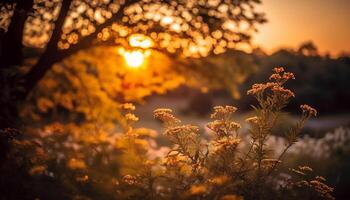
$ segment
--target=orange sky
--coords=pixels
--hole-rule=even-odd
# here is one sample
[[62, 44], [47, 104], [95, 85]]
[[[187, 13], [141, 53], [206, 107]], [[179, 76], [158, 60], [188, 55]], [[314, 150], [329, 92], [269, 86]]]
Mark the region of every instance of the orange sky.
[[262, 5], [258, 8], [265, 12], [269, 22], [259, 27], [259, 32], [254, 36], [253, 43], [262, 46], [268, 53], [280, 47], [297, 47], [301, 42], [311, 40], [316, 44], [322, 53], [329, 52], [333, 55], [335, 55], [343, 51], [350, 52], [350, 0], [262, 0]]

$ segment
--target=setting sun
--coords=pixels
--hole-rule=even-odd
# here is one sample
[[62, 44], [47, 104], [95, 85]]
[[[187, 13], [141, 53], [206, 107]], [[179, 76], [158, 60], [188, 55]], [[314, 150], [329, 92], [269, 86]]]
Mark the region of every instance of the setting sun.
[[144, 62], [145, 56], [141, 51], [133, 51], [129, 52], [125, 52], [123, 55], [126, 62], [128, 66], [132, 67], [133, 68], [137, 68], [141, 66]]

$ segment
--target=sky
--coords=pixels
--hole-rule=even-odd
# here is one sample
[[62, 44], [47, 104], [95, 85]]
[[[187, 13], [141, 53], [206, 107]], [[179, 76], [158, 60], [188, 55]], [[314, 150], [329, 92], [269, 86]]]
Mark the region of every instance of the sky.
[[254, 37], [253, 44], [261, 46], [266, 51], [270, 53], [281, 47], [297, 48], [299, 44], [305, 41], [313, 41], [316, 45], [321, 53], [326, 53], [328, 52], [332, 55], [336, 55], [342, 52], [350, 52], [350, 0], [262, 0], [262, 5], [257, 9], [264, 11], [269, 22], [258, 27], [259, 31]]

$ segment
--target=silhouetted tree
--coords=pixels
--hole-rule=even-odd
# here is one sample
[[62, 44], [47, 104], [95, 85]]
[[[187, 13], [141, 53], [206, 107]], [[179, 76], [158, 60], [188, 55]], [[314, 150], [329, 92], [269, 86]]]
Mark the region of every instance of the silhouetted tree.
[[[207, 1], [201, 0], [197, 1], [147, 0], [130, 0], [126, 1], [118, 0], [53, 0], [49, 1], [39, 0], [20, 1], [16, 0], [7, 0], [0, 3], [0, 26], [3, 30], [0, 43], [1, 54], [2, 86], [2, 96], [6, 96], [1, 103], [1, 108], [12, 108], [15, 101], [23, 100], [50, 68], [54, 64], [74, 54], [80, 50], [88, 48], [98, 43], [112, 42], [116, 45], [125, 45], [125, 39], [134, 33], [140, 33], [148, 35], [156, 42], [154, 48], [173, 56], [202, 57], [212, 53], [219, 54], [230, 48], [235, 48], [236, 44], [249, 42], [250, 36], [256, 29], [256, 24], [266, 22], [263, 13], [257, 12], [254, 6], [261, 2], [257, 0]], [[30, 47], [41, 48], [42, 52], [37, 60], [25, 73], [21, 73], [16, 66], [23, 64], [23, 47]], [[10, 112], [6, 109], [2, 109], [2, 116], [14, 115], [15, 110]], [[9, 68], [12, 73], [6, 73]]]
[[299, 47], [297, 52], [300, 54], [307, 56], [318, 56], [318, 50], [315, 44], [311, 41], [307, 41], [307, 42], [302, 43]]

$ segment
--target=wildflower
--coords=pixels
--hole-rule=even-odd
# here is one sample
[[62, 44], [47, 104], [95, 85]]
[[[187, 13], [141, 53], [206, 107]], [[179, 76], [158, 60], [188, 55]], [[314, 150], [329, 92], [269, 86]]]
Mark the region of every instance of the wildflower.
[[307, 114], [309, 116], [316, 116], [317, 114], [317, 110], [308, 105], [304, 104], [305, 105], [301, 105], [300, 108], [301, 108], [303, 113]]
[[224, 106], [226, 107], [220, 106], [215, 106], [214, 108], [214, 112], [211, 116], [212, 119], [223, 119], [228, 117], [234, 113], [237, 109], [236, 107], [232, 106]]
[[123, 175], [122, 181], [127, 184], [130, 185], [135, 185], [133, 184], [137, 183], [137, 178], [135, 176], [129, 175], [125, 175], [124, 177]]
[[286, 80], [293, 79], [295, 79], [295, 77], [293, 73], [289, 72], [284, 72], [283, 77], [282, 78]]
[[254, 95], [262, 92], [267, 88], [266, 84], [253, 84], [252, 89], [251, 89], [247, 91], [247, 95]]
[[280, 73], [284, 72], [284, 68], [282, 67], [277, 67], [272, 70], [276, 73]]
[[172, 136], [176, 136], [181, 133], [185, 133], [187, 135], [192, 134], [190, 133], [194, 134], [192, 133], [198, 134], [199, 128], [197, 126], [189, 125], [181, 125], [183, 126], [178, 126], [170, 128], [165, 131], [165, 135]]
[[280, 84], [281, 85], [287, 81], [287, 80], [291, 79], [295, 79], [295, 77], [293, 73], [289, 72], [284, 72], [282, 76], [280, 73], [276, 73], [272, 74], [269, 78], [269, 80], [274, 80]]
[[227, 122], [223, 120], [215, 120], [215, 121], [208, 123], [207, 126], [209, 129], [213, 131], [220, 136], [228, 135], [234, 131], [237, 131], [240, 127], [241, 129], [241, 125], [235, 122], [230, 121], [228, 122]]
[[139, 120], [139, 118], [137, 117], [135, 117], [137, 116], [131, 113], [127, 113], [125, 116], [126, 120], [128, 121], [135, 122]]
[[214, 151], [212, 151], [216, 154], [220, 154], [227, 151], [229, 149], [235, 149], [239, 144], [241, 140], [239, 139], [234, 138], [230, 137], [225, 137], [218, 140], [217, 140], [213, 143], [214, 145]]
[[299, 170], [306, 172], [311, 172], [314, 170], [308, 166], [299, 166], [299, 168], [298, 166]]
[[283, 79], [282, 78], [280, 74], [275, 74], [277, 73], [273, 74], [269, 77], [270, 80], [274, 80], [272, 79], [277, 80]]
[[327, 185], [317, 180], [313, 180], [311, 181], [310, 182], [311, 186], [318, 192], [319, 192], [319, 193], [324, 195], [328, 193], [333, 192], [334, 188], [330, 187]]
[[283, 98], [288, 99], [292, 97], [295, 97], [295, 95], [291, 90], [283, 88], [284, 87], [278, 86], [274, 86], [271, 90], [277, 94], [281, 95]]
[[136, 110], [135, 109], [135, 106], [131, 103], [125, 103], [121, 105], [121, 108], [125, 110], [132, 111]]
[[215, 121], [208, 123], [207, 126], [209, 129], [215, 132], [220, 134], [224, 132], [224, 130], [225, 122], [222, 120], [215, 120]]
[[256, 124], [257, 124], [259, 120], [260, 119], [256, 116], [248, 118], [245, 120], [247, 123]]
[[238, 123], [234, 122], [230, 122], [229, 125], [229, 130], [237, 130], [241, 128], [241, 125]]
[[161, 120], [163, 122], [169, 124], [167, 125], [172, 125], [180, 123], [181, 121], [174, 116], [171, 109], [159, 108], [154, 111], [154, 118]]
[[306, 174], [303, 172], [299, 170], [294, 169], [290, 169], [291, 171], [299, 175], [305, 176]]

